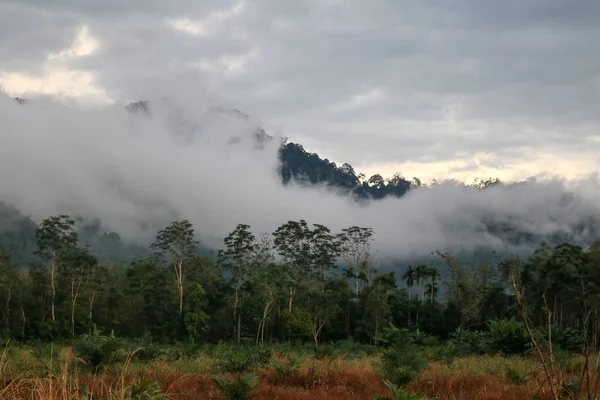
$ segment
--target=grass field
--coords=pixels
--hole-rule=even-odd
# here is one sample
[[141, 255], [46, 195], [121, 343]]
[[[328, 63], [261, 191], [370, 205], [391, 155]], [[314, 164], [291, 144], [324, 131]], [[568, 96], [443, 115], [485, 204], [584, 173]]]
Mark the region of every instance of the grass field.
[[[166, 351], [143, 360], [143, 349], [117, 352], [99, 368], [91, 368], [89, 362], [75, 355], [72, 347], [44, 345], [35, 347], [6, 347], [0, 362], [0, 399], [72, 400], [79, 399], [142, 399], [147, 400], [170, 399], [186, 400], [207, 399], [253, 399], [309, 400], [331, 399], [338, 400], [395, 398], [382, 379], [382, 357], [376, 352], [310, 351], [306, 349], [248, 349], [247, 352], [269, 354], [261, 362], [248, 363], [233, 350], [225, 346], [220, 350], [201, 351], [191, 356]], [[475, 400], [552, 398], [545, 387], [542, 371], [535, 359], [522, 356], [485, 355], [481, 356], [459, 357], [446, 361], [433, 361], [413, 379], [395, 399], [458, 399]], [[569, 357], [560, 362], [561, 371], [575, 383], [584, 361], [577, 357]], [[255, 385], [250, 385], [248, 390], [235, 390], [236, 383], [242, 382], [248, 374], [255, 379]], [[216, 383], [215, 375], [230, 381], [227, 393]]]

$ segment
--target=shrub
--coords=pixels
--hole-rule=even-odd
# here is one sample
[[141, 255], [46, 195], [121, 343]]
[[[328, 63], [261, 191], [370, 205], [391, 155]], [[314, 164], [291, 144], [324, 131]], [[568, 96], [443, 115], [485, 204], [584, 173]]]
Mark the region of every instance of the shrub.
[[273, 372], [285, 381], [293, 376], [299, 369], [301, 365], [301, 362], [299, 358], [289, 356], [285, 362], [277, 362], [273, 363], [271, 367]]
[[240, 347], [234, 348], [227, 352], [224, 352], [220, 354], [221, 361], [215, 366], [219, 369], [225, 372], [232, 373], [243, 373], [251, 370], [257, 367], [262, 366], [268, 363], [272, 356], [272, 351], [264, 346], [246, 348]]
[[408, 393], [396, 385], [395, 385], [389, 381], [383, 381], [392, 393], [392, 397], [388, 397], [380, 396], [375, 397], [374, 400], [424, 400], [424, 398]]
[[500, 352], [504, 354], [522, 354], [527, 350], [530, 344], [530, 339], [524, 324], [513, 318], [510, 319], [493, 320], [488, 323], [489, 329], [486, 336], [488, 340], [490, 350], [496, 352]]
[[298, 339], [310, 336], [312, 331], [312, 322], [311, 315], [307, 312], [298, 308], [294, 308], [292, 311], [284, 310], [281, 315], [286, 336], [293, 339]]
[[581, 380], [575, 377], [573, 378], [569, 378], [564, 381], [561, 388], [561, 394], [564, 398], [569, 399], [577, 399], [576, 395], [578, 391], [580, 384]]
[[229, 379], [224, 375], [213, 375], [212, 380], [225, 397], [229, 400], [246, 400], [251, 398], [251, 392], [255, 390], [257, 386], [256, 380], [256, 376], [252, 374], [247, 374], [242, 376], [236, 376], [230, 379]]
[[414, 344], [414, 340], [410, 333], [405, 329], [400, 330], [392, 325], [384, 330], [382, 340], [386, 347], [382, 352], [381, 358], [383, 369], [383, 376], [394, 385], [401, 387], [413, 380], [428, 364], [428, 357]]
[[166, 397], [162, 394], [160, 384], [155, 381], [145, 381], [139, 380], [138, 382], [132, 385], [128, 388], [129, 396], [126, 398], [133, 400], [166, 400]]
[[528, 379], [527, 374], [524, 373], [515, 368], [511, 367], [507, 367], [505, 371], [505, 376], [514, 384], [519, 385], [523, 385], [527, 383]]
[[116, 361], [119, 349], [122, 347], [120, 340], [114, 336], [114, 332], [111, 331], [110, 336], [105, 336], [101, 334], [101, 331], [95, 329], [91, 335], [83, 335], [74, 343], [74, 351], [76, 355], [85, 361], [88, 366], [96, 371], [110, 363]]
[[585, 341], [584, 337], [582, 332], [572, 328], [566, 327], [562, 327], [554, 325], [551, 330], [552, 336], [552, 340], [553, 344], [557, 344], [562, 349], [575, 352], [579, 352], [583, 350]]
[[[151, 342], [146, 342], [141, 344], [138, 351], [135, 353], [134, 358], [139, 361], [146, 362], [152, 361], [158, 358], [162, 351], [161, 345]], [[137, 348], [137, 346], [133, 346]]]
[[487, 335], [482, 332], [462, 329], [458, 327], [450, 336], [450, 342], [452, 345], [456, 356], [477, 355], [481, 355], [487, 353], [489, 348]]
[[322, 360], [328, 358], [334, 358], [338, 351], [334, 345], [326, 344], [327, 345], [314, 346], [313, 350], [315, 359]]

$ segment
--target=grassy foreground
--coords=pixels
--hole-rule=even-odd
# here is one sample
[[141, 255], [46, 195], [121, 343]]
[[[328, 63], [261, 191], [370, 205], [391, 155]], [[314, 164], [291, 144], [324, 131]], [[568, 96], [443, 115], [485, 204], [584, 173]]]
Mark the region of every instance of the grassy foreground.
[[[0, 359], [0, 399], [70, 400], [89, 399], [142, 399], [147, 400], [170, 399], [186, 400], [207, 399], [264, 399], [309, 400], [330, 399], [339, 400], [388, 398], [405, 399], [470, 399], [475, 400], [552, 398], [543, 385], [544, 379], [538, 363], [532, 357], [489, 355], [454, 358], [450, 361], [434, 361], [406, 386], [402, 393], [392, 394], [381, 376], [381, 359], [379, 354], [358, 353], [354, 354], [323, 351], [257, 349], [249, 351], [268, 354], [261, 363], [251, 365], [228, 350], [200, 352], [192, 356], [165, 353], [149, 357], [142, 348], [127, 351], [91, 368], [90, 362], [76, 356], [71, 347], [46, 345], [39, 347], [6, 347]], [[575, 383], [582, 361], [576, 357], [564, 361], [560, 366], [565, 375], [571, 375]]]

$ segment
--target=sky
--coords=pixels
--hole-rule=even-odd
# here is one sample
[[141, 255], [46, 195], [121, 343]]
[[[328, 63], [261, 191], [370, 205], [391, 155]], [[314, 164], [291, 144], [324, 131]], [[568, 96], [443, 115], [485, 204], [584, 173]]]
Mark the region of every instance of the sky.
[[398, 0], [313, 0], [291, 1], [269, 0], [191, 0], [0, 0], [0, 64], [0, 86], [8, 95], [25, 97], [50, 96], [72, 106], [86, 109], [139, 99], [144, 90], [167, 77], [193, 77], [195, 88], [255, 117], [271, 134], [284, 136], [337, 163], [350, 162], [359, 172], [389, 176], [396, 172], [425, 180], [451, 178], [467, 181], [480, 176], [497, 176], [508, 181], [545, 173], [571, 179], [597, 172], [599, 159], [600, 54], [595, 38], [600, 37], [600, 2], [594, 0], [420, 1]]
[[[100, 219], [104, 230], [118, 232], [124, 239], [146, 245], [173, 219], [190, 219], [202, 243], [217, 249], [238, 223], [249, 224], [256, 235], [271, 232], [290, 219], [326, 225], [334, 232], [353, 225], [373, 228], [379, 257], [393, 260], [429, 256], [432, 251], [468, 252], [483, 248], [519, 255], [531, 251], [543, 240], [558, 236], [585, 246], [600, 238], [600, 202], [598, 115], [600, 56], [593, 39], [599, 36], [600, 2], [594, 1], [383, 1], [316, 0], [289, 2], [269, 0], [224, 1], [92, 0], [0, 0], [0, 38], [0, 72], [0, 201], [11, 204], [38, 222], [56, 213]], [[324, 187], [283, 186], [277, 172], [279, 142], [283, 136], [339, 164], [350, 162], [357, 172], [416, 176], [426, 182], [434, 178], [442, 184], [410, 191], [406, 196], [362, 204]], [[459, 183], [483, 176], [499, 177], [506, 181], [537, 177], [523, 184], [497, 186], [483, 191]], [[142, 99], [150, 101], [149, 114], [127, 112], [124, 105]], [[253, 135], [259, 125], [276, 138], [260, 148]], [[511, 240], [498, 226], [536, 238], [528, 243]], [[27, 104], [16, 103], [14, 96], [27, 98]]]

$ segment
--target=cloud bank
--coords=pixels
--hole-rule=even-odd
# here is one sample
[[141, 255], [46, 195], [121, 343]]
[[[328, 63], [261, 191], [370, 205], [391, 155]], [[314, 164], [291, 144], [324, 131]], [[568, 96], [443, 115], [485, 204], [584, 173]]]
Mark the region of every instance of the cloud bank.
[[571, 178], [597, 170], [599, 155], [600, 53], [593, 38], [600, 36], [600, 3], [596, 0], [509, 0], [498, 2], [475, 0], [444, 1], [378, 0], [306, 0], [299, 2], [275, 0], [169, 0], [4, 0], [0, 2], [0, 37], [9, 38], [0, 42], [0, 85], [17, 97], [27, 91], [102, 103], [124, 98], [123, 89], [187, 70], [201, 73], [203, 82], [253, 115], [262, 115], [273, 129], [283, 129], [285, 135], [332, 159], [347, 161], [360, 170], [391, 175], [397, 171], [427, 179], [450, 176], [465, 180], [482, 174], [521, 179], [542, 170]]
[[0, 119], [3, 123], [0, 138], [0, 200], [14, 205], [37, 220], [59, 213], [100, 218], [104, 227], [118, 232], [126, 239], [148, 244], [157, 230], [173, 219], [187, 218], [192, 221], [201, 240], [214, 246], [239, 223], [250, 224], [256, 233], [271, 232], [288, 220], [304, 219], [311, 223], [325, 224], [335, 231], [353, 225], [372, 227], [375, 232], [375, 246], [382, 257], [403, 258], [426, 255], [435, 250], [472, 250], [480, 246], [516, 252], [531, 245], [511, 242], [490, 227], [502, 226], [510, 232], [521, 231], [536, 237], [565, 235], [583, 244], [595, 238], [594, 223], [600, 219], [600, 184], [594, 176], [576, 181], [547, 180], [490, 188], [483, 191], [448, 182], [432, 188], [414, 190], [401, 199], [389, 198], [363, 205], [326, 189], [282, 185], [278, 173], [278, 139], [259, 147], [253, 135], [260, 121], [223, 110], [232, 109], [187, 78], [150, 84], [131, 94], [150, 100], [150, 115], [127, 112], [122, 104], [82, 111], [41, 97], [22, 106], [8, 96], [0, 96]]

